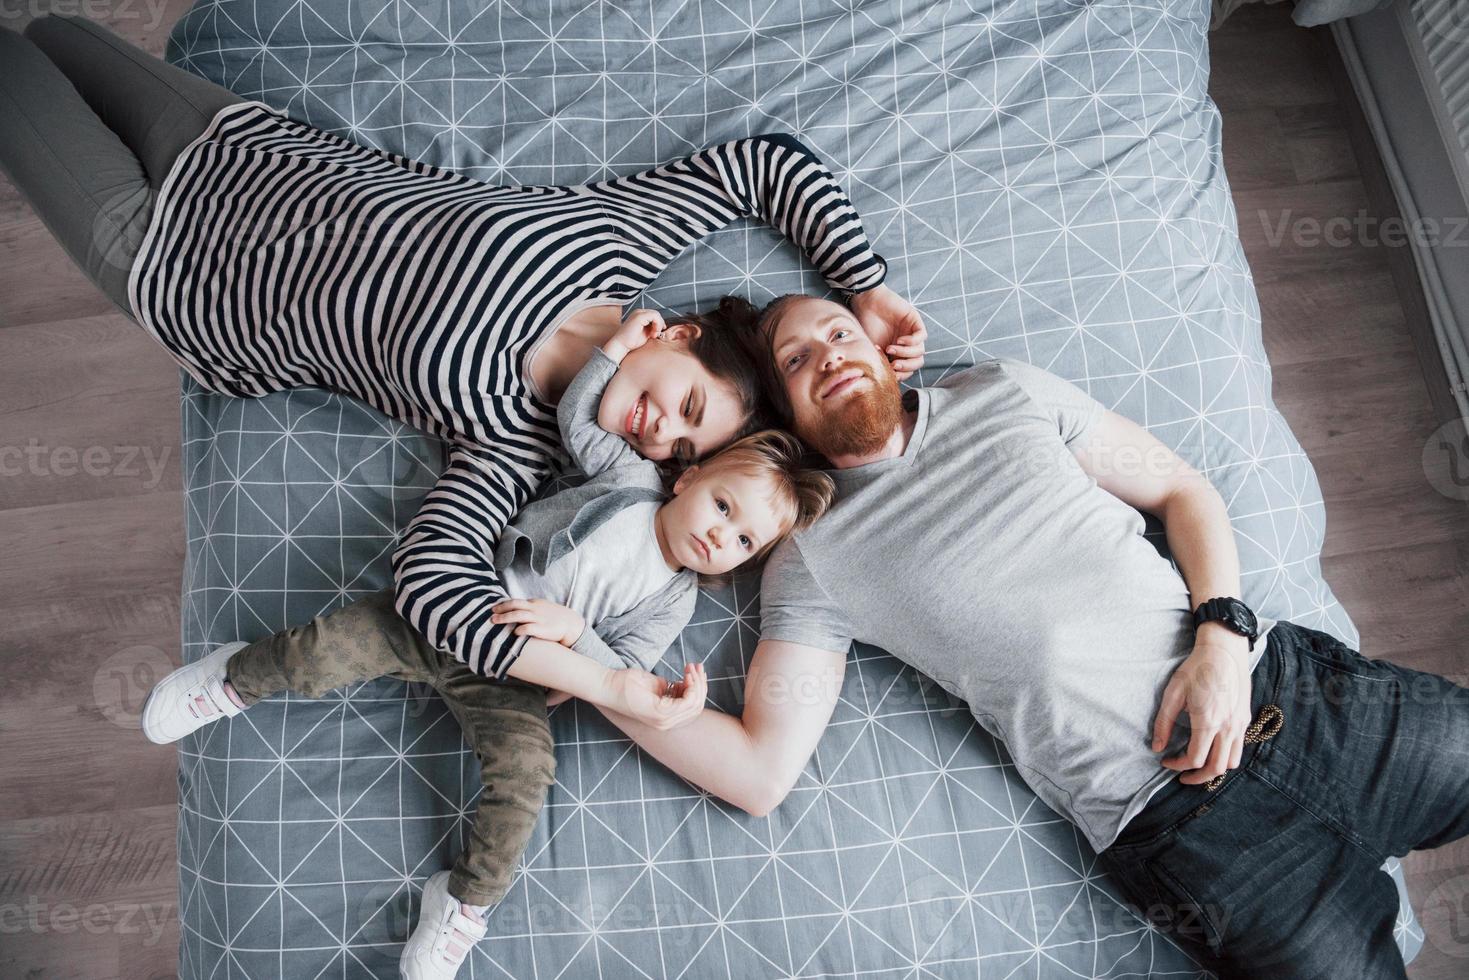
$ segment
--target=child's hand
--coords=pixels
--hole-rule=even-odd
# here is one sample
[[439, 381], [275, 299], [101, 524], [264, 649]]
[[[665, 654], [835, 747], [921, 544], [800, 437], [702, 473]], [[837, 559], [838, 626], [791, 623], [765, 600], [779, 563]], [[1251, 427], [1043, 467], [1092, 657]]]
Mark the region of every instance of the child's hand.
[[630, 313], [618, 330], [604, 345], [602, 349], [605, 354], [619, 365], [626, 354], [641, 347], [650, 339], [661, 334], [667, 327], [662, 315], [651, 309], [638, 309]]
[[906, 299], [887, 286], [881, 285], [851, 296], [849, 306], [870, 339], [888, 358], [898, 379], [904, 381], [923, 365], [927, 330], [915, 307]]
[[683, 679], [678, 682], [670, 682], [649, 672], [632, 668], [613, 671], [611, 680], [613, 709], [660, 731], [676, 728], [693, 720], [703, 709], [707, 694], [707, 682], [701, 664], [686, 664]]
[[563, 605], [540, 599], [507, 599], [493, 606], [492, 622], [500, 624], [519, 623], [514, 631], [516, 635], [534, 637], [570, 647], [580, 638], [585, 626], [584, 618], [575, 611]]
[[[700, 710], [707, 699], [708, 691], [707, 675], [703, 663], [685, 663], [683, 678], [679, 681], [672, 683], [669, 687], [670, 694], [679, 698], [688, 697], [692, 702], [700, 705]], [[691, 715], [688, 720], [693, 720]]]

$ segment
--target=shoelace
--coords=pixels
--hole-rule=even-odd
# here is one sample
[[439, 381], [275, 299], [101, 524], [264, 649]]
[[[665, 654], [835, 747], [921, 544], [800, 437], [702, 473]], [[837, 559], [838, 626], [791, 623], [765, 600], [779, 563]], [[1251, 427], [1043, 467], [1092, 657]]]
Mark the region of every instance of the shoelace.
[[[1262, 743], [1272, 738], [1282, 729], [1284, 715], [1280, 707], [1274, 703], [1263, 705], [1256, 717], [1246, 729], [1244, 740], [1247, 744]], [[1222, 773], [1206, 783], [1205, 789], [1212, 792], [1217, 789], [1227, 777], [1228, 773]]]

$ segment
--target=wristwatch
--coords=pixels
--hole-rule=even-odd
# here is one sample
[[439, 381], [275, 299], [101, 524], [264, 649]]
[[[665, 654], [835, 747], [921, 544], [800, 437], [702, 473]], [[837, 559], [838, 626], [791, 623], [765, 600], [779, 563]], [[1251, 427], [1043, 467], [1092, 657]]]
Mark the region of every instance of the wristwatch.
[[1231, 597], [1216, 597], [1201, 603], [1193, 613], [1193, 617], [1196, 628], [1206, 622], [1219, 622], [1232, 631], [1247, 638], [1251, 652], [1258, 635], [1258, 621], [1252, 610], [1239, 599]]

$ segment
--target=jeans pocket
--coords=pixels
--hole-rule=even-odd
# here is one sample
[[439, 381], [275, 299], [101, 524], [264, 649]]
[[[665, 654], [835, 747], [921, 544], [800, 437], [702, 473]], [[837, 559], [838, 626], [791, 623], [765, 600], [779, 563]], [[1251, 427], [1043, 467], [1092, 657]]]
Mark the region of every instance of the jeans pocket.
[[1129, 912], [1160, 926], [1166, 921], [1161, 911], [1165, 903], [1158, 891], [1155, 881], [1140, 861], [1105, 852], [1102, 857], [1111, 880], [1122, 893], [1127, 903], [1126, 907]]
[[1319, 631], [1311, 631], [1297, 646], [1298, 653], [1304, 658], [1334, 674], [1346, 676], [1370, 683], [1391, 683], [1397, 679], [1393, 670], [1364, 656], [1330, 635]]
[[1143, 869], [1150, 879], [1157, 898], [1155, 910], [1150, 916], [1161, 929], [1177, 937], [1206, 947], [1216, 954], [1222, 950], [1223, 936], [1219, 923], [1227, 920], [1227, 912], [1197, 894], [1197, 890], [1186, 885], [1180, 876], [1171, 871], [1158, 855], [1143, 861]]

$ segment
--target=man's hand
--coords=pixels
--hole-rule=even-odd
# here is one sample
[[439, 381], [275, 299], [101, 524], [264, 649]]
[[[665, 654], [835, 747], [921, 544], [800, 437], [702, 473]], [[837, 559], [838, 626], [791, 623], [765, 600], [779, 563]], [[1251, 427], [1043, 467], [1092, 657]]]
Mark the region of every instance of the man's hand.
[[568, 607], [542, 599], [506, 599], [495, 605], [492, 611], [492, 622], [502, 624], [515, 623], [519, 624], [514, 631], [516, 635], [533, 637], [570, 647], [576, 643], [585, 628], [585, 622], [582, 616]]
[[651, 309], [637, 309], [630, 313], [616, 332], [602, 347], [603, 352], [619, 365], [626, 354], [641, 347], [649, 340], [661, 334], [667, 327], [662, 315]]
[[606, 705], [612, 710], [630, 717], [656, 730], [666, 731], [690, 722], [702, 712], [707, 696], [707, 678], [701, 664], [687, 663], [681, 681], [670, 682], [649, 672], [633, 668], [612, 671], [609, 681], [609, 699]]
[[1189, 745], [1183, 754], [1162, 760], [1162, 766], [1182, 773], [1178, 781], [1189, 785], [1202, 784], [1240, 765], [1245, 731], [1249, 723], [1251, 683], [1247, 645], [1243, 638], [1216, 639], [1199, 637], [1190, 656], [1177, 668], [1165, 689], [1154, 725], [1152, 751], [1164, 751], [1179, 713], [1187, 710], [1191, 732]]
[[923, 365], [927, 332], [919, 313], [909, 301], [885, 285], [878, 286], [852, 295], [849, 302], [850, 308], [873, 343], [888, 357], [898, 379], [904, 381]]

